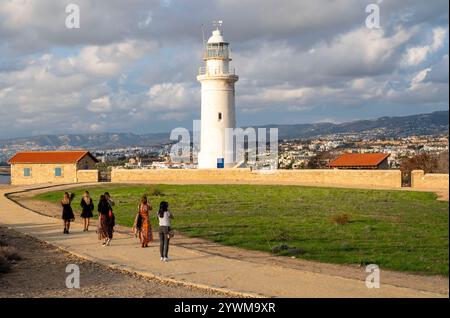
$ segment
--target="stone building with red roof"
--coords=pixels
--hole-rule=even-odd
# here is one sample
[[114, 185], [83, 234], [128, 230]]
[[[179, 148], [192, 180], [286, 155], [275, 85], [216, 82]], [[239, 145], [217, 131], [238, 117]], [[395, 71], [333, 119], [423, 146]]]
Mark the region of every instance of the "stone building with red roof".
[[41, 152], [19, 152], [11, 158], [8, 162], [11, 166], [11, 185], [22, 185], [56, 183], [61, 184], [83, 182], [98, 182], [98, 170], [96, 170], [96, 164], [98, 161], [89, 151], [45, 151]]
[[330, 162], [330, 168], [337, 169], [389, 169], [388, 158], [391, 154], [381, 153], [345, 153], [337, 158]]

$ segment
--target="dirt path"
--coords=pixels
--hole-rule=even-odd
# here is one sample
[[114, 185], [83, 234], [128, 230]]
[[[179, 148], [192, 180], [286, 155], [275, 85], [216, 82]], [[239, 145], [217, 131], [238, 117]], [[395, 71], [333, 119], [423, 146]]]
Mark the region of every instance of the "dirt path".
[[[0, 298], [13, 297], [98, 297], [142, 297], [146, 298], [165, 297], [185, 298], [226, 297], [226, 295], [173, 284], [164, 284], [158, 281], [116, 270], [76, 257], [53, 246], [5, 227], [0, 227], [0, 241], [19, 250], [22, 260], [16, 262], [9, 273], [0, 274]], [[80, 269], [80, 289], [68, 289], [64, 283], [68, 274], [65, 271], [67, 264], [77, 264]]]
[[449, 201], [449, 192], [447, 191], [439, 191], [435, 193], [438, 195], [438, 200], [445, 201]]
[[[177, 234], [177, 238], [174, 242], [173, 245], [190, 249], [211, 256], [219, 256], [226, 259], [243, 261], [252, 263], [256, 266], [265, 265], [277, 266], [282, 268], [299, 270], [351, 279], [364, 280], [367, 274], [363, 267], [328, 264], [276, 256], [261, 252], [245, 250], [237, 248], [224, 246], [215, 243], [200, 239], [192, 238]], [[439, 293], [448, 294], [448, 278], [437, 276], [421, 276], [383, 270], [383, 282], [394, 286], [398, 286]], [[44, 189], [35, 191], [22, 193], [12, 197], [26, 207], [34, 211], [47, 215], [59, 218], [61, 212], [59, 206], [48, 202], [33, 200], [32, 197], [41, 192], [46, 192], [50, 190]], [[119, 226], [117, 230], [131, 236], [129, 228]], [[81, 221], [78, 216], [77, 222]]]

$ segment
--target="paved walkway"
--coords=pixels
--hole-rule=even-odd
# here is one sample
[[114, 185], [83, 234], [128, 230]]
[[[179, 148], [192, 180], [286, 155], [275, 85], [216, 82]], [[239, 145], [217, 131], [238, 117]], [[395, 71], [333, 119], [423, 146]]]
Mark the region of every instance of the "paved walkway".
[[[424, 284], [416, 284], [423, 287], [401, 287], [401, 280], [395, 285], [383, 283], [383, 271], [381, 275], [381, 289], [368, 289], [363, 280], [322, 273], [296, 267], [288, 267], [262, 261], [255, 262], [245, 258], [239, 259], [226, 257], [199, 249], [182, 242], [184, 238], [175, 238], [170, 253], [173, 261], [166, 263], [160, 262], [158, 242], [152, 243], [150, 248], [142, 249], [134, 238], [125, 233], [117, 233], [110, 247], [102, 247], [94, 231], [84, 233], [80, 224], [73, 223], [70, 236], [61, 234], [62, 224], [61, 220], [35, 213], [16, 204], [5, 197], [5, 193], [27, 189], [28, 188], [0, 188], [0, 223], [66, 250], [80, 257], [113, 267], [166, 281], [177, 282], [193, 286], [219, 290], [241, 296], [286, 297], [448, 297], [448, 289], [440, 292], [427, 287], [428, 278], [414, 277], [419, 281], [423, 278]], [[441, 282], [448, 285], [448, 281]]]

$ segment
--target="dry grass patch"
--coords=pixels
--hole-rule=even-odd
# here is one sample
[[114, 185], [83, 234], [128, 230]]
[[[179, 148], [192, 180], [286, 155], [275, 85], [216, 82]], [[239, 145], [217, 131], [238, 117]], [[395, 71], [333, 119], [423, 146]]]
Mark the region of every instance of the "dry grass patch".
[[350, 220], [351, 219], [349, 214], [343, 213], [345, 214], [338, 214], [331, 217], [332, 222], [338, 225], [343, 225], [347, 224]]

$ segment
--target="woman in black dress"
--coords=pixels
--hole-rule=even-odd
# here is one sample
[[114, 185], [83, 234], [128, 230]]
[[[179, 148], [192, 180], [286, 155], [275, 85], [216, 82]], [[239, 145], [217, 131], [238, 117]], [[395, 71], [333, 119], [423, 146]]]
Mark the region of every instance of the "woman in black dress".
[[71, 203], [75, 196], [75, 194], [71, 193], [65, 192], [61, 204], [63, 208], [62, 214], [62, 218], [64, 222], [64, 234], [69, 234], [70, 224], [71, 222], [75, 220], [75, 218], [71, 205]]
[[87, 231], [89, 230], [90, 220], [93, 216], [94, 205], [92, 200], [88, 191], [85, 191], [82, 199], [80, 204], [82, 209], [81, 218], [83, 218], [84, 222], [84, 230], [82, 231]]
[[113, 221], [110, 214], [112, 214], [111, 207], [105, 195], [101, 195], [100, 200], [98, 205], [99, 219], [98, 231], [99, 239], [105, 241], [101, 244], [104, 246], [108, 246], [113, 236], [113, 228], [112, 223]]

